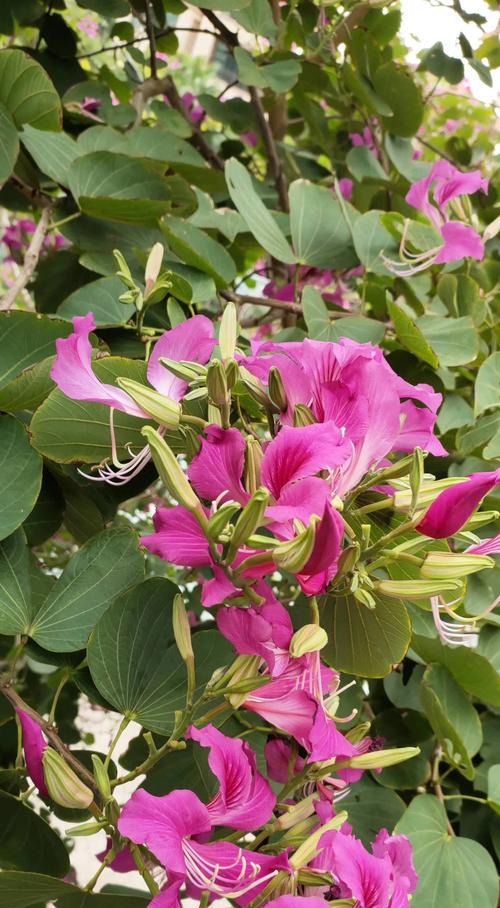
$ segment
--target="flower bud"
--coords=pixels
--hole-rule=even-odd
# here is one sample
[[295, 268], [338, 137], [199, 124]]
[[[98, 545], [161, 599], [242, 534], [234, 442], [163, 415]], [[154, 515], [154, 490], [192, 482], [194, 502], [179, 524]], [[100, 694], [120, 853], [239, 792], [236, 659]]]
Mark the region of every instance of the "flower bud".
[[272, 557], [275, 563], [280, 569], [288, 571], [292, 573], [299, 572], [307, 563], [311, 557], [315, 543], [316, 525], [319, 521], [319, 518], [313, 515], [308, 526], [291, 540], [279, 543], [272, 551]]
[[182, 505], [191, 511], [201, 511], [201, 505], [199, 500], [190, 485], [174, 453], [161, 436], [150, 426], [146, 426], [140, 431], [148, 442], [153, 460], [160, 477], [172, 495]]
[[409, 478], [409, 482], [411, 494], [410, 514], [413, 514], [416, 508], [424, 474], [424, 457], [422, 449], [417, 447], [414, 452], [413, 461], [410, 469]]
[[[416, 502], [416, 510], [426, 507], [434, 501], [442, 491], [450, 487], [467, 481], [467, 477], [448, 477], [443, 479], [434, 481], [428, 481], [424, 480], [421, 485]], [[407, 510], [412, 505], [412, 493], [410, 488], [405, 488], [395, 492], [393, 498], [393, 504], [396, 509]]]
[[173, 628], [174, 638], [183, 662], [194, 661], [194, 654], [192, 646], [190, 625], [182, 595], [178, 594], [174, 597], [173, 606]]
[[310, 408], [303, 404], [296, 404], [294, 408], [293, 421], [294, 427], [304, 427], [316, 423], [316, 419], [314, 417]]
[[208, 367], [206, 380], [208, 393], [210, 399], [217, 407], [224, 407], [228, 401], [228, 390], [226, 377], [223, 365], [219, 360], [213, 360]]
[[341, 811], [338, 815], [318, 829], [303, 842], [289, 860], [294, 870], [298, 870], [309, 863], [316, 855], [319, 842], [323, 835], [328, 831], [339, 829], [346, 821], [348, 816], [345, 811]]
[[94, 777], [99, 790], [105, 799], [111, 798], [111, 788], [108, 773], [102, 761], [96, 753], [91, 756], [94, 772]]
[[79, 778], [62, 757], [55, 749], [48, 747], [43, 753], [43, 767], [46, 786], [53, 801], [61, 806], [71, 808], [88, 808], [93, 801], [94, 797], [93, 793]]
[[261, 661], [259, 656], [241, 655], [236, 658], [232, 664], [222, 675], [216, 683], [212, 686], [212, 690], [221, 690], [228, 687], [233, 688], [240, 683], [245, 681], [251, 679], [252, 687], [243, 692], [230, 694], [227, 699], [234, 708], [239, 708], [246, 698], [246, 693], [259, 685], [259, 680], [258, 669]]
[[201, 444], [198, 433], [191, 425], [181, 424], [179, 428], [184, 441], [184, 447], [185, 453], [188, 459], [191, 459], [197, 455], [201, 448]]
[[164, 357], [160, 357], [159, 362], [167, 368], [172, 374], [181, 379], [188, 382], [195, 381], [205, 376], [207, 370], [205, 366], [201, 366], [196, 363], [192, 363], [188, 361], [177, 361]]
[[223, 362], [229, 359], [233, 359], [235, 353], [238, 330], [237, 310], [234, 302], [228, 302], [225, 307], [221, 320], [219, 334], [219, 346], [221, 355]]
[[[353, 756], [348, 762], [350, 768], [364, 769], [365, 770], [383, 768], [403, 762], [417, 756], [420, 752], [420, 748], [416, 747], [404, 747], [370, 752]], [[348, 761], [341, 760], [343, 764]]]
[[353, 593], [353, 597], [365, 607], [371, 610], [375, 609], [376, 605], [376, 601], [372, 594], [368, 591], [362, 588], [358, 587], [352, 591]]
[[233, 389], [239, 379], [239, 367], [237, 362], [233, 359], [229, 359], [225, 364], [225, 371], [227, 384], [229, 389]]
[[209, 425], [217, 425], [222, 427], [222, 419], [220, 410], [213, 404], [209, 400], [208, 405], [207, 418]]
[[463, 553], [445, 552], [428, 552], [420, 569], [421, 577], [445, 580], [451, 578], [457, 579], [487, 568], [492, 568], [496, 565], [494, 559], [489, 556]]
[[345, 733], [345, 737], [353, 744], [357, 744], [364, 738], [365, 738], [369, 731], [371, 726], [371, 722], [365, 722], [350, 729]]
[[136, 289], [136, 285], [132, 277], [129, 266], [120, 250], [114, 248], [113, 255], [119, 268], [117, 274], [129, 289]]
[[158, 242], [152, 248], [149, 254], [145, 270], [145, 287], [144, 296], [147, 297], [155, 283], [159, 275], [163, 259], [164, 252], [164, 248], [162, 244]]
[[240, 365], [239, 369], [240, 373], [240, 378], [245, 387], [246, 390], [255, 401], [267, 410], [269, 410], [270, 404], [268, 396], [261, 381], [249, 372], [245, 367]]
[[97, 833], [106, 827], [108, 823], [107, 819], [99, 822], [92, 821], [69, 828], [65, 830], [66, 835], [70, 837], [80, 837], [91, 836]]
[[263, 451], [259, 441], [252, 436], [248, 436], [246, 443], [245, 465], [244, 476], [245, 487], [252, 496], [261, 485], [261, 466], [263, 458]]
[[208, 523], [207, 534], [211, 540], [217, 542], [220, 536], [224, 531], [234, 515], [240, 510], [240, 505], [235, 502], [226, 502], [211, 516]]
[[376, 590], [380, 593], [391, 598], [412, 599], [410, 600], [426, 599], [432, 596], [439, 595], [448, 592], [456, 593], [462, 590], [463, 586], [462, 581], [454, 579], [448, 580], [419, 580], [399, 581], [387, 580], [379, 581], [376, 585]]
[[328, 642], [328, 636], [325, 630], [317, 624], [307, 624], [295, 632], [291, 640], [289, 648], [290, 655], [296, 659], [308, 653], [319, 651], [324, 648]]
[[269, 372], [268, 381], [268, 387], [269, 395], [274, 404], [282, 411], [286, 411], [288, 404], [286, 394], [281, 374], [278, 368], [272, 366]]
[[[252, 497], [243, 509], [236, 522], [231, 541], [231, 550], [235, 553], [239, 546], [243, 545], [254, 532], [261, 526], [267, 506], [269, 502], [269, 493], [267, 489], [263, 488], [258, 488], [252, 496]], [[230, 561], [233, 559], [229, 556]]]
[[318, 799], [319, 795], [315, 793], [295, 804], [278, 818], [275, 823], [275, 829], [280, 830], [288, 830], [307, 819], [314, 813], [314, 801]]
[[177, 428], [179, 424], [181, 412], [181, 405], [176, 401], [174, 401], [149, 387], [141, 384], [131, 379], [123, 378], [118, 378], [117, 383], [120, 388], [127, 392], [130, 396], [145, 412], [162, 425], [171, 428]]

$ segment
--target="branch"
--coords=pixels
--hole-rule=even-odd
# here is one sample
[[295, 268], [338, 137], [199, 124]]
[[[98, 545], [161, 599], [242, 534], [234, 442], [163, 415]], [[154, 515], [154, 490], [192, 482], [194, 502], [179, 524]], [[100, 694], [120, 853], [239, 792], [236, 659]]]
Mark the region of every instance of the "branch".
[[51, 207], [48, 206], [43, 209], [38, 223], [27, 250], [25, 254], [24, 263], [17, 278], [5, 295], [0, 305], [0, 309], [9, 311], [19, 295], [29, 282], [36, 268], [49, 224], [51, 211]]
[[19, 709], [25, 713], [38, 724], [49, 741], [58, 752], [85, 783], [98, 796], [100, 796], [98, 787], [93, 776], [80, 762], [73, 754], [69, 748], [60, 738], [54, 726], [49, 722], [45, 720], [33, 709], [11, 688], [9, 684], [4, 683], [0, 685], [0, 690], [4, 697], [10, 702], [14, 709]]
[[151, 0], [145, 0], [146, 28], [150, 49], [150, 66], [152, 78], [157, 78], [156, 45], [155, 35], [151, 13]]
[[[303, 315], [303, 308], [301, 304], [270, 298], [266, 298], [254, 296], [247, 294], [239, 294], [231, 290], [220, 290], [220, 294], [224, 299], [233, 301], [238, 305], [242, 305], [247, 304], [269, 308], [299, 315]], [[329, 317], [332, 319], [340, 319], [352, 316], [352, 311], [329, 311]], [[360, 314], [358, 317], [362, 318], [367, 317]]]
[[332, 47], [336, 49], [340, 44], [345, 43], [349, 40], [355, 27], [361, 23], [370, 10], [370, 3], [365, 2], [354, 8], [350, 14], [340, 23], [334, 31], [332, 37]]

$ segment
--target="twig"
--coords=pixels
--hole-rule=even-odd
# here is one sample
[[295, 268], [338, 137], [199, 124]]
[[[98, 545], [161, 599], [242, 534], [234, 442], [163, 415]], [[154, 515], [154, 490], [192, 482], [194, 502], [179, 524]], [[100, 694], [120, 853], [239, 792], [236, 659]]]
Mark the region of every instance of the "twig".
[[19, 295], [29, 282], [36, 268], [50, 220], [51, 211], [51, 207], [47, 206], [42, 211], [40, 218], [25, 255], [23, 265], [17, 278], [5, 295], [0, 306], [1, 310], [10, 310]]
[[157, 78], [156, 45], [155, 36], [151, 13], [151, 0], [145, 0], [146, 30], [150, 48], [150, 66], [152, 78]]
[[[435, 751], [432, 766], [431, 780], [435, 795], [444, 807], [444, 797], [440, 781], [439, 766], [442, 755], [442, 749], [438, 746]], [[455, 833], [445, 808], [447, 826], [449, 834], [454, 837]]]
[[459, 165], [455, 162], [453, 158], [449, 156], [446, 152], [417, 135], [416, 137], [418, 142], [441, 157], [445, 159], [458, 169], [461, 169]]
[[267, 119], [265, 113], [257, 88], [252, 85], [249, 89], [250, 97], [255, 110], [259, 127], [268, 156], [270, 173], [275, 183], [281, 207], [286, 213], [289, 209], [287, 186], [278, 152], [272, 131]]
[[[302, 304], [270, 298], [259, 297], [247, 294], [239, 294], [227, 289], [220, 292], [220, 295], [225, 299], [233, 301], [238, 305], [246, 304], [274, 309], [300, 315], [304, 314]], [[330, 311], [328, 316], [332, 319], [340, 319], [352, 316], [352, 312], [348, 311]], [[365, 317], [360, 315], [359, 317]]]
[[4, 683], [0, 685], [0, 691], [15, 709], [20, 709], [36, 722], [42, 730], [49, 741], [84, 782], [99, 796], [99, 791], [93, 776], [80, 762], [73, 754], [67, 745], [62, 741], [53, 725], [48, 721], [44, 720], [42, 716], [29, 706], [11, 686]]
[[346, 43], [349, 39], [356, 26], [360, 24], [370, 10], [370, 3], [361, 3], [339, 24], [333, 33], [331, 40], [332, 45], [335, 49], [342, 43]]

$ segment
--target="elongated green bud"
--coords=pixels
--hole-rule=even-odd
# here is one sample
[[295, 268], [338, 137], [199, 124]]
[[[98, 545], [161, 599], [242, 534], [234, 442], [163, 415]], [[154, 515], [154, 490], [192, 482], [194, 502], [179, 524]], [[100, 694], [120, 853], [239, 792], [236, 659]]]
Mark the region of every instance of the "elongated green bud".
[[188, 361], [178, 361], [163, 357], [159, 358], [160, 363], [166, 367], [172, 374], [181, 379], [189, 382], [198, 380], [206, 375], [207, 370], [205, 366], [201, 366], [196, 363], [192, 363]]
[[362, 588], [356, 588], [353, 592], [354, 598], [364, 606], [372, 611], [376, 606], [376, 602], [372, 594], [368, 591]]
[[347, 546], [342, 552], [338, 561], [337, 572], [337, 576], [348, 573], [355, 567], [360, 555], [360, 547], [358, 543], [354, 543], [354, 544]]
[[410, 489], [412, 494], [410, 508], [410, 514], [413, 514], [417, 506], [419, 494], [422, 484], [424, 472], [424, 457], [422, 449], [418, 447], [414, 450], [413, 462], [410, 469], [409, 478]]
[[42, 759], [45, 782], [50, 795], [53, 801], [61, 806], [71, 808], [88, 808], [93, 801], [94, 797], [92, 790], [83, 783], [58, 752], [51, 747], [47, 747], [44, 751]]
[[206, 380], [208, 393], [210, 399], [217, 407], [224, 407], [228, 401], [228, 389], [226, 377], [223, 365], [219, 360], [213, 360], [208, 367]]
[[264, 488], [259, 488], [252, 496], [252, 497], [243, 509], [236, 522], [231, 541], [231, 551], [236, 550], [247, 541], [250, 536], [261, 526], [267, 506], [269, 502], [269, 494], [268, 490]]
[[191, 511], [202, 512], [201, 503], [191, 487], [174, 453], [162, 437], [150, 426], [146, 426], [140, 431], [148, 442], [153, 460], [161, 478], [171, 494], [179, 503]]
[[484, 569], [495, 567], [495, 560], [487, 555], [447, 552], [428, 552], [420, 570], [421, 577], [445, 580], [451, 578], [457, 579]]
[[113, 249], [113, 255], [117, 263], [119, 271], [117, 273], [122, 280], [130, 289], [134, 289], [136, 285], [134, 281], [128, 265], [123, 255], [119, 249]]
[[100, 831], [108, 825], [107, 819], [99, 822], [95, 821], [92, 821], [69, 828], [65, 830], [66, 835], [70, 837], [82, 837], [94, 835]]
[[286, 394], [281, 374], [278, 368], [272, 366], [269, 372], [268, 381], [268, 387], [269, 395], [274, 404], [282, 411], [286, 411], [288, 404]]
[[345, 811], [341, 811], [337, 816], [323, 825], [307, 838], [291, 857], [289, 860], [294, 870], [298, 870], [309, 863], [316, 855], [319, 842], [325, 832], [341, 828], [348, 816]]
[[[467, 480], [467, 477], [450, 477], [439, 480], [433, 481], [428, 481], [424, 480], [421, 485], [416, 502], [416, 510], [426, 507], [432, 503], [443, 490]], [[396, 509], [406, 510], [411, 507], [412, 501], [412, 492], [410, 488], [407, 488], [396, 491], [393, 497], [393, 504]]]
[[225, 307], [221, 320], [219, 334], [219, 346], [222, 359], [224, 362], [229, 359], [233, 359], [235, 354], [238, 331], [238, 323], [236, 305], [232, 302], [228, 302]]
[[[210, 686], [212, 690], [217, 691], [228, 688], [233, 689], [243, 682], [249, 681], [252, 686], [255, 683], [255, 687], [259, 686], [259, 678], [258, 671], [260, 663], [260, 656], [240, 655], [234, 661], [230, 667]], [[246, 698], [246, 693], [255, 688], [251, 687], [242, 692], [234, 693], [228, 696], [228, 700], [234, 708], [239, 708]]]
[[180, 432], [184, 440], [185, 446], [185, 452], [188, 459], [191, 459], [198, 454], [201, 448], [201, 443], [198, 434], [192, 425], [180, 423]]
[[313, 552], [315, 540], [316, 528], [319, 518], [313, 515], [308, 526], [291, 540], [281, 543], [274, 548], [272, 552], [272, 557], [277, 567], [292, 573], [300, 571], [308, 562]]
[[173, 631], [176, 644], [180, 654], [184, 662], [194, 659], [194, 654], [192, 646], [190, 625], [182, 595], [178, 594], [174, 597], [173, 608]]
[[263, 458], [263, 451], [259, 441], [252, 436], [248, 436], [246, 443], [245, 465], [244, 476], [245, 487], [252, 496], [261, 485], [261, 466]]
[[369, 731], [371, 726], [371, 722], [365, 722], [348, 730], [345, 734], [345, 736], [351, 743], [356, 744], [360, 742], [364, 738], [365, 738]]
[[314, 793], [294, 805], [277, 819], [274, 825], [277, 830], [288, 830], [307, 819], [314, 813], [314, 802], [318, 799], [319, 795]]
[[240, 509], [240, 505], [235, 502], [226, 502], [210, 517], [207, 530], [207, 534], [211, 540], [218, 541], [219, 537], [224, 531], [233, 517]]
[[181, 410], [181, 405], [156, 391], [131, 379], [123, 378], [118, 378], [117, 381], [118, 386], [129, 394], [132, 399], [150, 416], [164, 426], [171, 428], [177, 428], [180, 422]]
[[96, 754], [92, 754], [92, 761], [96, 783], [99, 790], [105, 799], [110, 798], [112, 793], [108, 773], [101, 759]]
[[289, 650], [292, 657], [299, 658], [307, 653], [319, 651], [324, 648], [328, 642], [328, 636], [325, 630], [317, 624], [307, 624], [296, 631], [291, 640]]
[[240, 365], [240, 378], [250, 396], [268, 411], [270, 407], [270, 402], [263, 385], [261, 381], [250, 373], [245, 367]]
[[386, 596], [393, 598], [410, 599], [414, 600], [419, 599], [426, 599], [433, 596], [448, 592], [458, 593], [463, 587], [462, 581], [455, 579], [448, 580], [416, 580], [402, 581], [384, 580], [376, 583], [376, 590]]
[[293, 417], [294, 427], [304, 427], [316, 423], [316, 419], [314, 417], [310, 408], [303, 404], [296, 404], [294, 408], [294, 413]]
[[152, 248], [149, 254], [145, 270], [145, 287], [144, 296], [147, 297], [154, 285], [159, 275], [163, 259], [164, 252], [164, 248], [162, 244], [158, 242]]
[[224, 368], [225, 368], [226, 379], [229, 390], [230, 389], [234, 388], [240, 376], [239, 366], [235, 359], [230, 359], [226, 361]]
[[416, 747], [406, 747], [375, 751], [354, 756], [349, 761], [349, 767], [365, 770], [383, 768], [403, 762], [417, 756], [420, 752], [420, 748]]

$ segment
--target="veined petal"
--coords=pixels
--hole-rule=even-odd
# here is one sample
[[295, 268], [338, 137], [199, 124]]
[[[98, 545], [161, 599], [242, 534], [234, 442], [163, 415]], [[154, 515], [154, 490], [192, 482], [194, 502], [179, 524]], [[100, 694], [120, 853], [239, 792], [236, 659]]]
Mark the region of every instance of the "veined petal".
[[340, 431], [332, 422], [296, 428], [284, 426], [275, 438], [267, 446], [262, 463], [261, 475], [263, 484], [268, 488], [277, 500], [287, 484], [313, 475], [324, 469], [330, 469], [342, 463], [348, 455], [348, 450], [343, 441]]
[[444, 244], [438, 253], [435, 259], [436, 264], [451, 262], [467, 257], [480, 261], [484, 258], [485, 251], [483, 241], [477, 232], [471, 227], [459, 221], [449, 221], [442, 226], [440, 231], [444, 241]]
[[418, 446], [423, 450], [431, 453], [435, 456], [447, 456], [447, 451], [433, 433], [437, 415], [425, 407], [418, 407], [411, 401], [406, 401], [401, 404], [400, 411], [404, 420], [399, 434], [394, 443], [393, 450], [411, 453]]
[[488, 555], [500, 553], [500, 532], [494, 537], [483, 540], [479, 543], [471, 546], [466, 549], [466, 552], [472, 554], [483, 554]]
[[471, 474], [466, 482], [463, 482], [444, 490], [433, 502], [416, 528], [420, 533], [436, 539], [449, 537], [460, 530], [478, 506], [482, 500], [496, 485], [500, 484], [500, 467], [498, 470]]
[[139, 407], [125, 391], [100, 381], [92, 370], [91, 363], [92, 348], [88, 337], [89, 333], [95, 329], [95, 325], [92, 312], [84, 316], [78, 316], [73, 319], [74, 333], [66, 338], [56, 339], [57, 356], [51, 370], [51, 377], [68, 398], [79, 400], [84, 400], [102, 404], [140, 418], [148, 418], [146, 413]]
[[388, 858], [379, 858], [372, 855], [366, 850], [361, 842], [353, 836], [340, 832], [335, 831], [325, 833], [320, 842], [320, 846], [331, 848], [330, 853], [333, 859], [331, 869], [338, 881], [341, 897], [357, 899], [358, 908], [386, 908], [390, 904], [391, 886], [391, 864]]
[[192, 567], [199, 566], [210, 566], [212, 562], [208, 540], [195, 517], [191, 512], [181, 506], [170, 508], [158, 508], [153, 519], [155, 530], [153, 534], [141, 537], [141, 543], [151, 552], [168, 561], [180, 566]]
[[179, 401], [184, 397], [188, 386], [187, 382], [175, 376], [164, 366], [159, 361], [162, 357], [176, 361], [189, 361], [204, 364], [209, 361], [216, 342], [214, 335], [213, 324], [206, 316], [196, 315], [163, 334], [155, 344], [148, 363], [147, 376], [150, 383], [156, 390], [174, 400]]
[[148, 908], [181, 908], [181, 901], [179, 897], [179, 891], [183, 882], [182, 878], [170, 883], [148, 903]]
[[217, 624], [220, 631], [233, 645], [239, 654], [260, 655], [268, 664], [272, 674], [279, 674], [288, 662], [288, 648], [293, 632], [293, 628], [290, 617], [286, 609], [280, 603], [242, 609], [234, 606], [220, 609], [217, 614]]
[[243, 436], [236, 428], [224, 429], [211, 424], [206, 430], [199, 453], [193, 458], [188, 471], [188, 475], [196, 491], [200, 497], [208, 501], [219, 499], [221, 503], [227, 500], [234, 500], [244, 505], [250, 497], [242, 485], [242, 479], [246, 444]]

